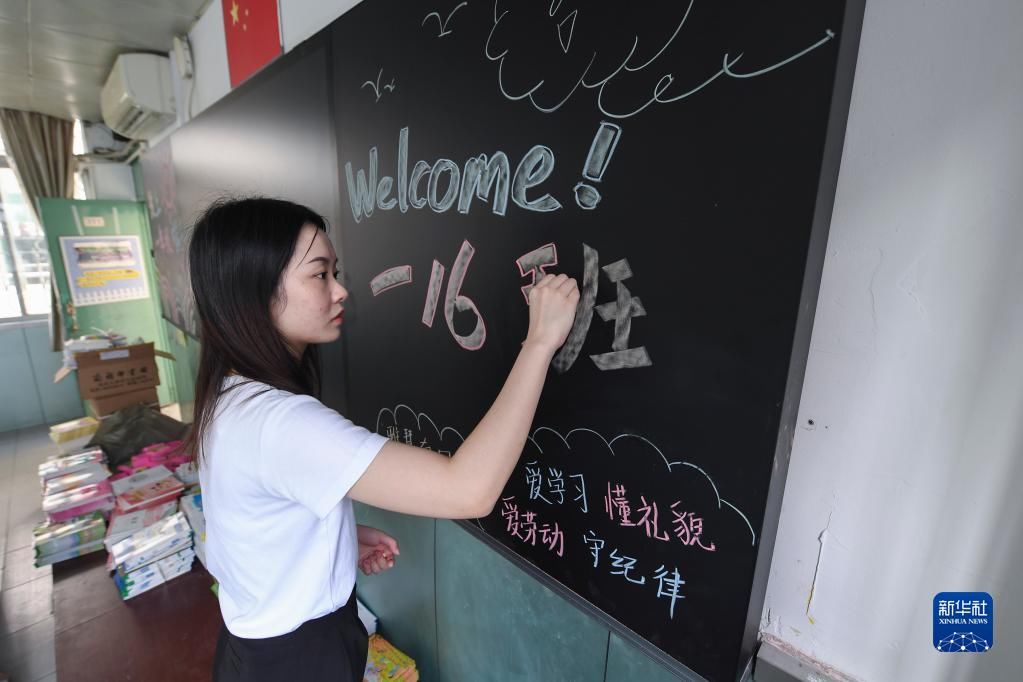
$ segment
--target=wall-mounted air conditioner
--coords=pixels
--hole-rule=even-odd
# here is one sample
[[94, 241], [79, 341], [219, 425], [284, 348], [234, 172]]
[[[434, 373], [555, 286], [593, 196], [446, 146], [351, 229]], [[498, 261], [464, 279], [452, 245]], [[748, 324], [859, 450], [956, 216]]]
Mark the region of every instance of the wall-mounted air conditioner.
[[105, 124], [123, 136], [135, 139], [149, 139], [174, 122], [176, 118], [169, 59], [164, 56], [142, 53], [126, 53], [118, 56], [101, 93], [101, 110]]

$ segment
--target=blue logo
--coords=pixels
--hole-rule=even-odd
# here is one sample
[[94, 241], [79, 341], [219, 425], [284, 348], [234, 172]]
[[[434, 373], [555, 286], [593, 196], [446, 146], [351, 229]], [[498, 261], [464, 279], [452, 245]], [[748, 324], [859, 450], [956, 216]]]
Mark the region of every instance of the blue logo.
[[985, 592], [940, 592], [933, 598], [933, 643], [937, 651], [949, 653], [983, 653], [994, 647], [994, 604], [992, 596]]

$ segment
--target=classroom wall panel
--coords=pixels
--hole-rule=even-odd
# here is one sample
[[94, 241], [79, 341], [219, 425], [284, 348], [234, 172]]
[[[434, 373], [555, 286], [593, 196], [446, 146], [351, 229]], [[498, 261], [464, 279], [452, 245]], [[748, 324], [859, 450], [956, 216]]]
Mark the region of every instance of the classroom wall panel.
[[681, 679], [616, 634], [611, 631], [608, 647], [606, 672], [604, 682], [632, 682], [640, 680], [644, 682], [675, 682]]
[[22, 327], [26, 351], [32, 368], [35, 381], [35, 389], [38, 395], [44, 424], [54, 424], [84, 416], [83, 407], [76, 381], [70, 378], [58, 383], [53, 383], [53, 376], [63, 363], [62, 354], [51, 350], [48, 324], [40, 324]]
[[541, 680], [571, 680], [581, 682], [603, 681], [608, 629], [569, 604], [452, 521], [437, 521], [437, 621], [442, 679], [451, 682], [474, 682], [481, 679], [498, 679], [510, 682], [533, 682]]
[[435, 527], [437, 522], [432, 519], [397, 514], [366, 505], [356, 504], [356, 514], [359, 522], [383, 530], [398, 540], [400, 556], [391, 570], [377, 576], [364, 576], [360, 573], [358, 583], [358, 596], [379, 619], [381, 633], [415, 660], [423, 680], [449, 679], [442, 675], [438, 665], [437, 648], [435, 577]]
[[199, 342], [179, 329], [175, 325], [164, 318], [162, 322], [166, 336], [169, 340], [170, 351], [175, 355], [176, 361], [172, 363], [175, 383], [177, 390], [177, 398], [181, 411], [181, 417], [184, 422], [192, 422], [195, 394], [195, 383], [197, 375], [200, 347]]
[[0, 374], [3, 378], [3, 399], [0, 399], [0, 432], [41, 424], [43, 420], [43, 414], [35, 387], [35, 379], [28, 356], [23, 333], [20, 327], [0, 329]]

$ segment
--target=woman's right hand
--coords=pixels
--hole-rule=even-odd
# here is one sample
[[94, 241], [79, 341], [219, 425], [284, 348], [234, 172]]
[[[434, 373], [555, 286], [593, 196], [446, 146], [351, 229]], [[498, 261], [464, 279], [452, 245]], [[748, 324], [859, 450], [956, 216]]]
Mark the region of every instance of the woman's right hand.
[[580, 296], [576, 280], [564, 274], [554, 275], [547, 274], [531, 290], [528, 297], [529, 303], [529, 327], [524, 345], [535, 345], [544, 349], [552, 355], [563, 345], [573, 325], [577, 306]]

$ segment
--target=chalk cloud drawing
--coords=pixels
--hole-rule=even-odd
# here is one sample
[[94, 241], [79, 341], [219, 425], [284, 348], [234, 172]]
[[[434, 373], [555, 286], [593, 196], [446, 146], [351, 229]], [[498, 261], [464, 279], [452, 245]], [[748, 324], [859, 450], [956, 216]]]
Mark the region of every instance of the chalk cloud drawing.
[[[763, 76], [809, 55], [837, 37], [831, 29], [822, 26], [819, 33], [806, 36], [802, 44], [788, 46], [783, 55], [766, 57], [725, 49], [712, 57], [721, 65], [697, 76], [683, 75], [686, 65], [666, 53], [675, 45], [684, 46], [687, 24], [693, 24], [696, 1], [643, 5], [646, 16], [633, 35], [623, 34], [618, 26], [606, 26], [608, 21], [624, 21], [624, 17], [587, 10], [562, 8], [562, 0], [554, 0], [547, 9], [540, 10], [537, 3], [505, 3], [495, 0], [491, 27], [483, 48], [486, 60], [497, 64], [497, 80], [501, 93], [510, 101], [526, 100], [541, 113], [555, 113], [581, 89], [595, 91], [597, 108], [604, 117], [627, 120], [655, 104], [670, 104], [689, 98], [719, 79], [743, 80]], [[640, 98], [635, 95], [639, 88], [624, 86], [620, 81], [634, 79], [642, 83], [656, 82], [651, 88], [647, 83]], [[701, 30], [700, 26], [689, 26], [691, 34]], [[606, 38], [617, 30], [617, 39]]]
[[[716, 511], [731, 516], [748, 530], [751, 546], [756, 545], [756, 535], [748, 516], [738, 507], [724, 497], [711, 477], [703, 468], [693, 463], [668, 457], [657, 445], [642, 436], [625, 433], [608, 438], [595, 430], [587, 428], [575, 428], [563, 433], [551, 427], [539, 426], [528, 437], [524, 452], [525, 461], [532, 461], [542, 457], [559, 456], [578, 459], [581, 467], [586, 461], [609, 457], [622, 458], [623, 462], [631, 463], [652, 461], [657, 467], [664, 466], [667, 475], [678, 476], [688, 484], [705, 486], [707, 496], [716, 506]], [[439, 425], [424, 412], [418, 411], [405, 404], [399, 404], [392, 408], [382, 408], [376, 417], [375, 432], [397, 441], [430, 449], [448, 455], [453, 454], [464, 441], [464, 437], [456, 428]]]

